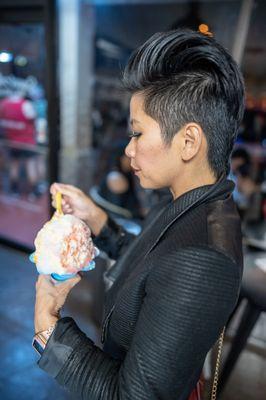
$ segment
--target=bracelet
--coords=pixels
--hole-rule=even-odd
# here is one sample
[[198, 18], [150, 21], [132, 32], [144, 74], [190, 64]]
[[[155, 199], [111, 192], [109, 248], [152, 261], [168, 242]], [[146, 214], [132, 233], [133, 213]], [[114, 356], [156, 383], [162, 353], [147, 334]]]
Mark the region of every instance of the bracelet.
[[55, 326], [55, 324], [51, 326], [47, 329], [47, 330], [36, 333], [34, 336], [32, 343], [33, 348], [36, 350], [39, 355], [43, 355], [42, 354], [50, 337], [54, 330]]
[[51, 335], [55, 327], [55, 323], [54, 325], [52, 325], [46, 330], [37, 332], [36, 334], [35, 332], [35, 336], [38, 335], [47, 335], [48, 337], [48, 339]]

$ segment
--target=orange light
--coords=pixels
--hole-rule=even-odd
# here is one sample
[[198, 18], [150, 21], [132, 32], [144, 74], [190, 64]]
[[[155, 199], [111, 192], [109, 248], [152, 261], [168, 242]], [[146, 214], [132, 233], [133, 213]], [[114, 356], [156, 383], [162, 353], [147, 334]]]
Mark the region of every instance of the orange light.
[[202, 33], [207, 33], [209, 30], [209, 28], [207, 24], [200, 24], [199, 27], [199, 31]]
[[201, 33], [209, 36], [213, 36], [212, 32], [209, 31], [209, 26], [206, 24], [200, 24], [198, 28], [199, 32], [201, 32]]

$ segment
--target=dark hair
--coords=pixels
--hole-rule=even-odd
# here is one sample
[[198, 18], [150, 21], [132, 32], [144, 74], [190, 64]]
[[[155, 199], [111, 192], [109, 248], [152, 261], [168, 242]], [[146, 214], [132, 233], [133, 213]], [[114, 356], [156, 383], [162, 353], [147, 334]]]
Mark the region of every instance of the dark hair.
[[144, 111], [159, 123], [165, 143], [170, 144], [174, 136], [186, 123], [193, 122], [198, 123], [202, 128], [208, 142], [208, 162], [216, 177], [229, 172], [229, 160], [233, 145], [244, 110], [244, 87], [242, 75], [236, 63], [223, 47], [212, 38], [203, 34], [189, 30], [181, 29], [167, 32], [156, 33], [132, 54], [124, 71], [123, 78], [124, 87], [132, 93], [142, 92], [144, 96]]

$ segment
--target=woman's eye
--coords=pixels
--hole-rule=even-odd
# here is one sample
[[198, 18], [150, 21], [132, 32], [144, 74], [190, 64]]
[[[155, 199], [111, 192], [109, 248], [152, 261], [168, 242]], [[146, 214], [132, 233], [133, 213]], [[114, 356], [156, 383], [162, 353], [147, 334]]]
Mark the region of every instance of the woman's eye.
[[128, 137], [131, 138], [138, 137], [142, 134], [139, 132], [135, 132], [133, 131], [129, 133]]

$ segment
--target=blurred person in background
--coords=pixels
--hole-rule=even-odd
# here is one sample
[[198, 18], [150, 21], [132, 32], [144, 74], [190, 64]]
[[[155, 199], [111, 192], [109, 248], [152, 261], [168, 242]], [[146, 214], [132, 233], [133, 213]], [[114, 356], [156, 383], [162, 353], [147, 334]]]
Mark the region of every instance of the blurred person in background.
[[242, 147], [238, 147], [233, 152], [231, 158], [231, 170], [229, 177], [235, 182], [235, 188], [233, 192], [233, 196], [238, 208], [241, 219], [246, 223], [260, 221], [262, 214], [262, 201], [263, 197], [262, 188], [262, 183], [254, 178], [253, 167], [250, 155], [246, 149]]
[[120, 207], [128, 211], [128, 214], [130, 218], [138, 219], [143, 217], [143, 214], [137, 192], [135, 178], [130, 163], [130, 158], [127, 157], [124, 152], [124, 146], [120, 146], [119, 148], [114, 149], [108, 169], [108, 171], [102, 180], [99, 186], [99, 195], [101, 196], [110, 203]]
[[142, 187], [149, 189], [169, 188], [172, 194], [172, 202], [151, 211], [141, 234], [136, 239], [126, 232], [80, 190], [70, 185], [54, 184], [50, 190], [54, 197], [59, 190], [63, 195], [63, 210], [84, 220], [92, 230], [95, 244], [117, 262], [105, 274], [110, 286], [106, 293], [105, 313], [102, 332], [103, 349], [99, 348], [84, 334], [70, 317], [61, 318], [59, 311], [72, 287], [81, 280], [79, 276], [58, 285], [48, 276], [39, 276], [36, 288], [35, 321], [35, 339], [40, 341], [38, 365], [78, 398], [89, 399], [183, 400], [199, 398], [199, 380], [206, 355], [217, 340], [237, 302], [242, 274], [242, 246], [239, 220], [232, 197], [233, 183], [227, 180], [230, 156], [244, 110], [244, 90], [242, 76], [234, 60], [213, 38], [188, 30], [177, 30], [155, 34], [132, 54], [124, 73], [124, 85], [131, 92], [130, 115], [132, 130], [125, 152]]
[[233, 196], [238, 208], [239, 212], [242, 217], [242, 213], [243, 214], [241, 210], [246, 208], [247, 204], [247, 200], [245, 194], [240, 191], [239, 191], [237, 183], [237, 172], [240, 167], [250, 170], [251, 164], [251, 159], [249, 154], [246, 149], [242, 147], [237, 147], [232, 153], [231, 158], [229, 178], [235, 183], [235, 187], [233, 191]]
[[236, 189], [238, 193], [238, 201], [237, 203], [240, 215], [242, 219], [245, 223], [252, 222], [260, 222], [262, 215], [262, 191], [261, 184], [256, 182], [251, 175], [250, 166], [244, 164], [238, 167], [235, 172], [236, 180]]
[[[19, 195], [23, 193], [33, 195], [35, 194], [36, 187], [38, 180], [37, 167], [36, 169], [37, 162], [36, 158], [37, 154], [34, 148], [36, 144], [36, 136], [35, 123], [36, 113], [32, 100], [24, 93], [20, 92], [16, 92], [0, 101], [0, 122], [2, 133], [2, 137], [7, 140], [10, 167], [9, 168], [9, 180], [10, 194]], [[26, 182], [22, 182], [23, 171], [26, 176]]]
[[231, 160], [231, 171], [233, 175], [236, 175], [236, 172], [238, 168], [243, 166], [250, 167], [251, 165], [251, 158], [248, 152], [245, 148], [241, 147], [237, 147], [232, 153]]

